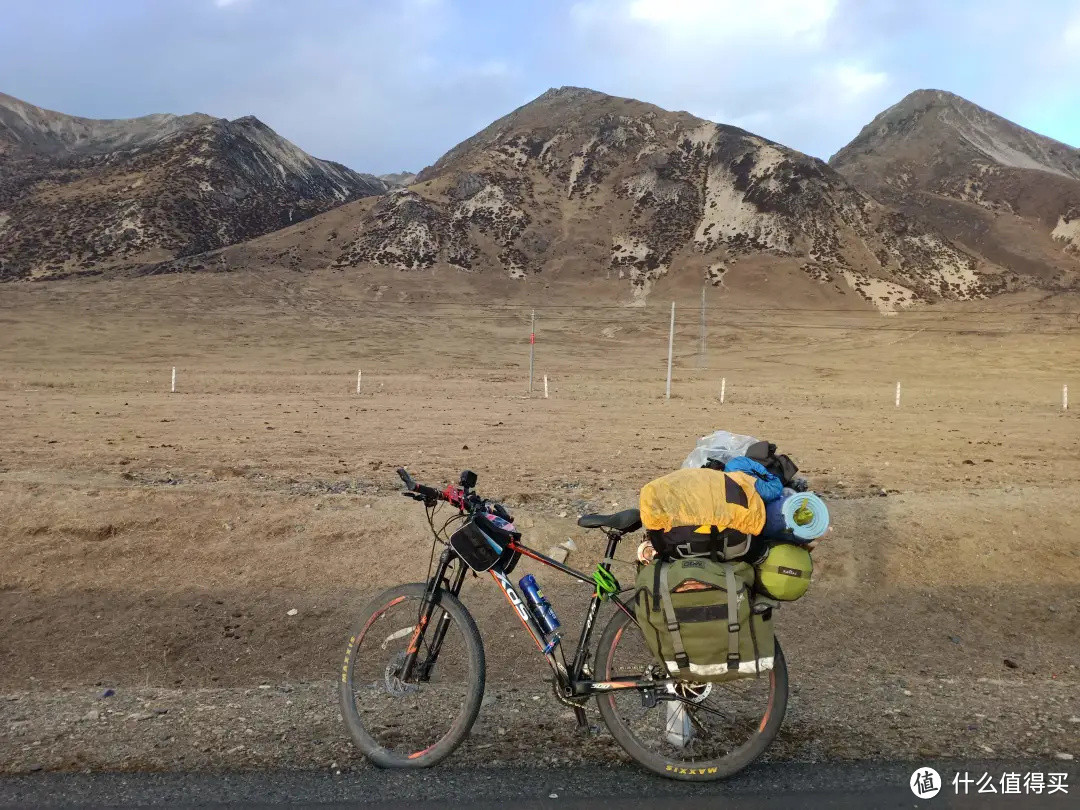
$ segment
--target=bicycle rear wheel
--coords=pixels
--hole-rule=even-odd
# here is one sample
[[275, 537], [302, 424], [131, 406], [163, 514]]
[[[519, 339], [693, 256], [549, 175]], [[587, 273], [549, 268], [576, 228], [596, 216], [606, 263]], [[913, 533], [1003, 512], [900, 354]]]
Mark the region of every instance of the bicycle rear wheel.
[[[647, 769], [668, 778], [691, 781], [708, 781], [726, 778], [746, 767], [768, 747], [780, 729], [786, 709], [788, 690], [786, 663], [778, 639], [771, 672], [725, 683], [678, 682], [674, 695], [657, 694], [654, 702], [639, 690], [620, 690], [597, 696], [598, 708], [614, 738], [633, 759]], [[637, 622], [621, 610], [610, 621], [600, 639], [596, 663], [597, 679], [608, 680], [624, 677], [642, 677], [650, 673], [659, 679], [666, 675], [649, 648]]]
[[[355, 745], [377, 766], [391, 768], [416, 768], [433, 766], [452, 753], [470, 731], [480, 708], [485, 682], [485, 661], [481, 638], [473, 618], [457, 598], [446, 591], [438, 592], [431, 619], [421, 631], [416, 667], [407, 681], [402, 679], [402, 666], [416, 627], [426, 585], [419, 583], [399, 586], [385, 591], [369, 604], [349, 642], [340, 679], [340, 698], [343, 717]], [[446, 632], [435, 660], [430, 655], [437, 629], [446, 618]]]

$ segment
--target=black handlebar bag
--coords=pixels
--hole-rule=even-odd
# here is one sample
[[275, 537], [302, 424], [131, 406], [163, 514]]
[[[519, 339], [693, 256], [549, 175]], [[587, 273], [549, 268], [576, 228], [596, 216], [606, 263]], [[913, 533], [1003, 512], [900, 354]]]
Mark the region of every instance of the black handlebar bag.
[[520, 541], [521, 535], [512, 524], [494, 515], [484, 513], [473, 516], [451, 535], [449, 543], [454, 552], [463, 560], [468, 567], [477, 572], [485, 572], [498, 565], [505, 574], [511, 573], [520, 557], [520, 553], [509, 548], [510, 541]]

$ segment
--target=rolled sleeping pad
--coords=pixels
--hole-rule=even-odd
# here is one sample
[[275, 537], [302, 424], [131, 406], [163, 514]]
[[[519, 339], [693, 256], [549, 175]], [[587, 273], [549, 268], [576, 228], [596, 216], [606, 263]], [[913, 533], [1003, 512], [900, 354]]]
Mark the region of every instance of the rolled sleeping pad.
[[807, 492], [792, 494], [782, 499], [766, 503], [766, 522], [761, 534], [768, 539], [809, 542], [823, 536], [829, 527], [829, 513], [824, 501], [816, 494]]

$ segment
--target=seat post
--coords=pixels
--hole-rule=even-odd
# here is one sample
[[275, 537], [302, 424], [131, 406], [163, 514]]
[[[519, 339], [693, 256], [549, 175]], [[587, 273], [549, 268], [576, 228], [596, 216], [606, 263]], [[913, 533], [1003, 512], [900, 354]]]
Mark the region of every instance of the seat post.
[[610, 570], [610, 562], [613, 558], [619, 542], [624, 533], [616, 529], [612, 529], [604, 532], [607, 536], [608, 540], [604, 560], [600, 563], [606, 570]]

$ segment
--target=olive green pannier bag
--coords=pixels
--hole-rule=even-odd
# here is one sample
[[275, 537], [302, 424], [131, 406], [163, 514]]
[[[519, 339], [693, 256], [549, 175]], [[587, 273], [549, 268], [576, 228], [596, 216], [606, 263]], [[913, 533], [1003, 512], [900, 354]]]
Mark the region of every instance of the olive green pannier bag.
[[650, 649], [673, 677], [700, 682], [720, 682], [758, 675], [772, 670], [774, 650], [772, 608], [778, 604], [767, 597], [750, 592], [755, 577], [752, 567], [743, 562], [725, 563], [702, 558], [686, 558], [669, 562], [658, 562], [640, 568], [637, 578], [636, 617]]

